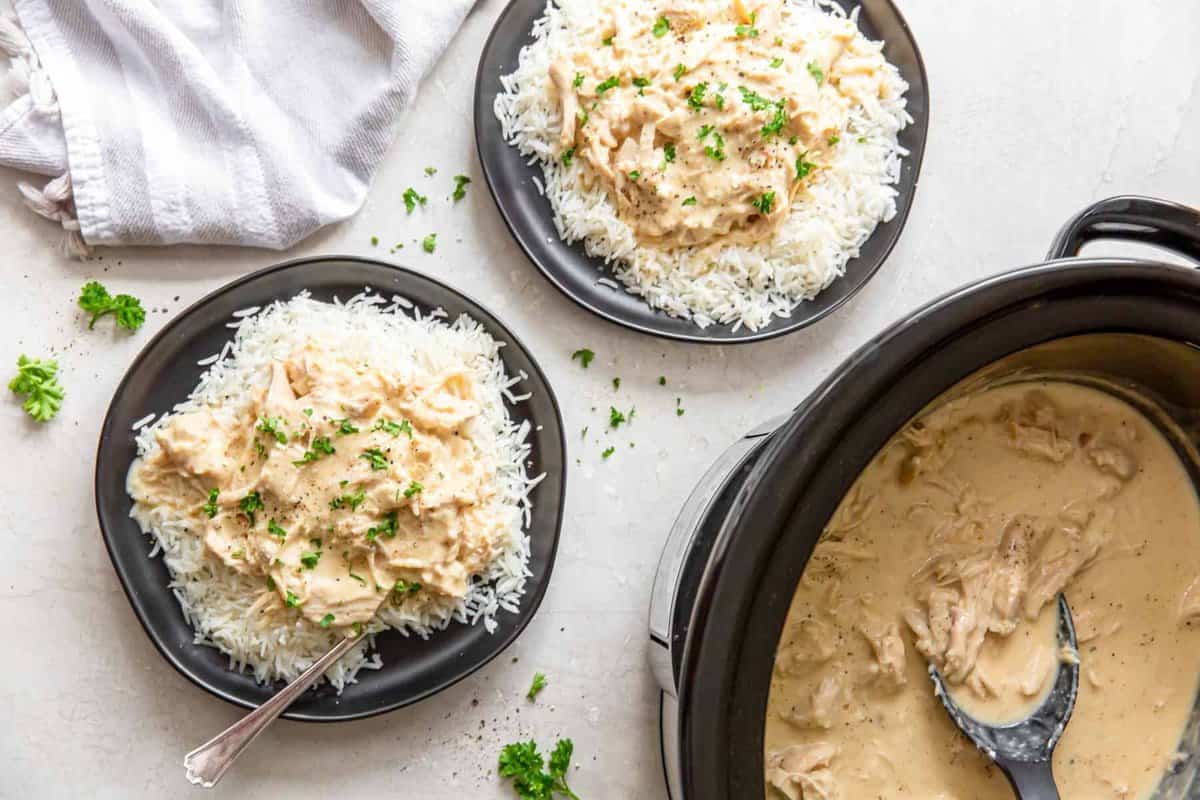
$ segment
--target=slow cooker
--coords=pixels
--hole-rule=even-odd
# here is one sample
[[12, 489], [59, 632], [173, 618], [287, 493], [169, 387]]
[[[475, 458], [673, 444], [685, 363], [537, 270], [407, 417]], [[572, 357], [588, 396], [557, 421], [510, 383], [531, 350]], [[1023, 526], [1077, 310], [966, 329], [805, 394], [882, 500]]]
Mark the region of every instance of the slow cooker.
[[[792, 413], [749, 432], [716, 461], [685, 504], [669, 536], [656, 576], [649, 615], [649, 662], [661, 690], [660, 723], [664, 769], [672, 800], [756, 800], [765, 796], [763, 743], [765, 718], [774, 657], [794, 590], [823, 528], [859, 473], [893, 434], [930, 402], [971, 375], [1003, 376], [1024, 371], [1087, 375], [1139, 398], [1170, 427], [1180, 456], [1200, 477], [1200, 272], [1153, 260], [1078, 257], [1081, 247], [1096, 239], [1119, 239], [1163, 247], [1200, 263], [1200, 211], [1148, 197], [1121, 196], [1098, 202], [1069, 221], [1056, 236], [1047, 260], [969, 285], [926, 305], [873, 339], [847, 360]], [[1176, 766], [1160, 781], [1155, 800], [1200, 799], [1200, 700], [1184, 733]]]

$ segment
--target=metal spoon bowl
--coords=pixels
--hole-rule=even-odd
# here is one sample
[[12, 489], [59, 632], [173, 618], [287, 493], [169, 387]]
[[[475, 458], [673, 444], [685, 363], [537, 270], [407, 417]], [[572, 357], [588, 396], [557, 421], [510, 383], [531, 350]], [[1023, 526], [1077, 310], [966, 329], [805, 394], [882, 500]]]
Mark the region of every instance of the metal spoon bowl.
[[[954, 701], [937, 668], [930, 664], [929, 672], [935, 686], [935, 692], [956, 725], [984, 754], [999, 766], [1011, 783], [1019, 800], [1057, 800], [1059, 796], [1054, 780], [1051, 761], [1054, 749], [1062, 735], [1073, 711], [1078, 690], [1079, 666], [1077, 658], [1072, 661], [1060, 661], [1052, 688], [1042, 704], [1029, 716], [1013, 723], [995, 725], [982, 722], [968, 715]], [[1058, 615], [1057, 638], [1060, 648], [1069, 647], [1071, 652], [1077, 653], [1077, 641], [1071, 613], [1065, 595], [1058, 596]]]

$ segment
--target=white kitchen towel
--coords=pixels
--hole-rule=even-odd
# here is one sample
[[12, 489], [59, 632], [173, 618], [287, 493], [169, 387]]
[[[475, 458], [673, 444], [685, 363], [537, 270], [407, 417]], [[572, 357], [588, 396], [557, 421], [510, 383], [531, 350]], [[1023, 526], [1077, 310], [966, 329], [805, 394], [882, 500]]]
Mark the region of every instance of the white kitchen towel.
[[0, 48], [10, 55], [17, 98], [0, 113], [0, 164], [54, 177], [44, 186], [20, 185], [29, 207], [62, 223], [75, 253], [91, 245], [204, 243], [286, 248], [324, 225], [350, 216], [362, 205], [372, 176], [391, 141], [394, 120], [461, 24], [474, 0], [13, 0], [18, 19], [0, 21]]

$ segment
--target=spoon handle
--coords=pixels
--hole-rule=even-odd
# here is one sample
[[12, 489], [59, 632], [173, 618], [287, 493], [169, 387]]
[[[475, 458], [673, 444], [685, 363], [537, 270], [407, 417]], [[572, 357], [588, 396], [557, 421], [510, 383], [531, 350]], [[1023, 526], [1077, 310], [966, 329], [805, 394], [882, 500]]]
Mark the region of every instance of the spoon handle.
[[318, 677], [362, 638], [358, 635], [344, 638], [294, 680], [274, 696], [210, 740], [187, 754], [184, 760], [188, 782], [207, 788], [212, 788], [249, 744], [292, 703], [316, 681]]
[[1014, 788], [1018, 800], [1059, 800], [1060, 796], [1057, 790], [1050, 761], [1025, 762], [1005, 761], [997, 760], [998, 763]]

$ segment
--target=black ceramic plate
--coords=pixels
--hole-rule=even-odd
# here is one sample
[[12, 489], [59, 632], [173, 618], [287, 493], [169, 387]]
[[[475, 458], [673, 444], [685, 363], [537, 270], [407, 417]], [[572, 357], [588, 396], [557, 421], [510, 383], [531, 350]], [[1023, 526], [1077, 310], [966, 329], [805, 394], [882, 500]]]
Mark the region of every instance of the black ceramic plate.
[[814, 299], [795, 308], [790, 317], [776, 319], [757, 331], [715, 325], [704, 328], [649, 307], [640, 297], [597, 283], [600, 278], [616, 279], [608, 265], [585, 254], [582, 244], [568, 245], [558, 237], [548, 200], [539, 194], [532, 179], [541, 177], [541, 166], [527, 164], [518, 151], [504, 141], [500, 125], [493, 111], [493, 103], [501, 88], [500, 77], [514, 70], [520, 50], [532, 41], [531, 27], [544, 11], [547, 0], [510, 0], [485, 45], [478, 69], [474, 105], [476, 141], [485, 178], [504, 220], [523, 251], [554, 285], [583, 308], [625, 327], [666, 338], [704, 343], [727, 344], [760, 341], [795, 331], [824, 318], [855, 294], [879, 269], [898, 240], [914, 198], [926, 140], [929, 99], [924, 63], [909, 27], [891, 0], [836, 0], [848, 11], [861, 4], [859, 26], [870, 39], [885, 41], [884, 54], [909, 85], [908, 110], [914, 121], [899, 135], [899, 141], [911, 154], [904, 159], [898, 186], [897, 214], [891, 221], [879, 225], [861, 249], [860, 255], [847, 263], [845, 274]]
[[234, 332], [225, 326], [235, 310], [287, 299], [306, 289], [318, 300], [347, 299], [368, 287], [386, 295], [401, 294], [426, 311], [441, 307], [453, 318], [465, 312], [505, 345], [500, 352], [508, 373], [529, 376], [517, 387], [533, 397], [508, 409], [514, 419], [531, 421], [529, 473], [547, 475], [532, 493], [531, 572], [518, 614], [500, 611], [496, 633], [489, 634], [482, 625], [452, 624], [426, 641], [389, 631], [375, 638], [385, 666], [380, 670], [363, 670], [339, 697], [327, 683], [305, 694], [283, 716], [303, 721], [340, 721], [364, 717], [398, 708], [439, 692], [483, 666], [513, 642], [535, 614], [547, 587], [556, 554], [565, 490], [565, 452], [561, 417], [555, 396], [534, 359], [510, 331], [480, 305], [432, 279], [388, 264], [346, 256], [292, 261], [254, 273], [217, 290], [180, 314], [143, 349], [118, 387], [101, 430], [97, 456], [95, 492], [100, 527], [113, 564], [141, 624], [164, 657], [188, 679], [222, 699], [246, 707], [257, 707], [280, 687], [261, 687], [251, 676], [229, 670], [227, 658], [213, 648], [193, 644], [193, 634], [168, 586], [169, 574], [161, 558], [149, 558], [150, 542], [130, 516], [131, 502], [125, 491], [125, 475], [136, 454], [132, 424], [148, 414], [166, 412], [189, 395], [204, 368], [195, 362], [218, 351]]

